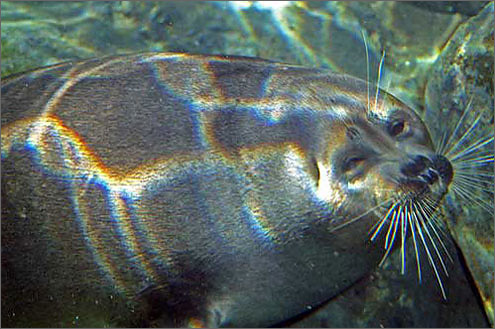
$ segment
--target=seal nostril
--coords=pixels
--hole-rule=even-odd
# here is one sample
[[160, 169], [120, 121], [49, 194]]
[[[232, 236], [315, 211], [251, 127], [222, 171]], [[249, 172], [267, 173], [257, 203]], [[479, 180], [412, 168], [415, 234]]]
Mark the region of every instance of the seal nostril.
[[449, 160], [443, 156], [441, 155], [436, 155], [433, 159], [433, 168], [435, 168], [441, 178], [446, 184], [450, 183], [453, 177], [453, 169], [451, 164]]
[[419, 175], [427, 166], [430, 162], [426, 157], [419, 155], [414, 158], [410, 161], [401, 167], [401, 172], [405, 175], [411, 177], [415, 177]]
[[428, 170], [423, 174], [419, 176], [428, 184], [431, 185], [437, 181], [439, 177], [438, 176], [434, 169], [428, 168]]
[[433, 183], [437, 181], [439, 177], [437, 173], [433, 170], [432, 169], [428, 169], [428, 173], [429, 173], [431, 179], [431, 183]]

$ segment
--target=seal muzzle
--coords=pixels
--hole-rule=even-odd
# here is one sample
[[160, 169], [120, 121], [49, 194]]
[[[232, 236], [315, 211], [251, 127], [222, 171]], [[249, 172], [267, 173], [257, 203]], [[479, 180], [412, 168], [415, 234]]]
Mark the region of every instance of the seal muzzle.
[[440, 177], [444, 182], [447, 186], [452, 181], [453, 175], [453, 169], [452, 165], [449, 160], [445, 157], [441, 155], [435, 155], [432, 160], [434, 169], [437, 171]]
[[401, 173], [408, 177], [413, 178], [419, 177], [427, 184], [431, 185], [438, 181], [439, 177], [447, 185], [450, 183], [453, 177], [453, 169], [449, 160], [441, 155], [435, 155], [431, 160], [424, 156], [419, 155], [401, 167]]

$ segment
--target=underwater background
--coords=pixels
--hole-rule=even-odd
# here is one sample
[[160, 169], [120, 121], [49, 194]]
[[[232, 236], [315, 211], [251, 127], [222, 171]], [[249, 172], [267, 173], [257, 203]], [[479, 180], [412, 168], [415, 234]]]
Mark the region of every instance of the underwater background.
[[[469, 145], [490, 133], [493, 137], [494, 95], [494, 2], [287, 2], [212, 1], [208, 2], [116, 2], [15, 2], [1, 1], [1, 77], [60, 62], [101, 56], [149, 51], [164, 51], [251, 56], [311, 67], [321, 67], [367, 79], [367, 59], [362, 35], [366, 38], [369, 50], [369, 80], [376, 84], [378, 77], [378, 64], [385, 50], [384, 64], [379, 84], [416, 110], [425, 119], [434, 139], [439, 140], [444, 132], [451, 132], [471, 100], [464, 130], [480, 115], [471, 135], [462, 142]], [[406, 273], [401, 276], [398, 252], [389, 258], [385, 264], [353, 287], [311, 314], [288, 322], [288, 326], [335, 327], [392, 327], [427, 326], [446, 327], [493, 326], [494, 280], [493, 163], [493, 140], [486, 145], [492, 160], [480, 175], [484, 189], [471, 192], [465, 199], [450, 193], [445, 204], [446, 224], [459, 250], [463, 263], [452, 270], [449, 287], [456, 287], [455, 279], [470, 283], [464, 289], [446, 291], [451, 303], [444, 303], [433, 273], [425, 273], [422, 282], [418, 283], [413, 252], [409, 253]], [[54, 326], [101, 326], [97, 322], [54, 324]], [[464, 309], [469, 315], [458, 316], [457, 309]], [[474, 298], [463, 294], [470, 289]]]

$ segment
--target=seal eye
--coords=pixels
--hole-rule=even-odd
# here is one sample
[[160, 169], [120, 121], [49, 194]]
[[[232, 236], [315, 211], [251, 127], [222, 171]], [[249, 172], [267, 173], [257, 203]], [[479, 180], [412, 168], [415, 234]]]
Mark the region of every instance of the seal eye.
[[405, 122], [402, 120], [397, 120], [393, 122], [392, 123], [389, 128], [389, 132], [391, 136], [396, 136], [400, 134], [404, 131], [405, 127]]
[[347, 159], [346, 159], [342, 168], [344, 172], [350, 171], [351, 170], [355, 168], [366, 159], [362, 157], [351, 157]]

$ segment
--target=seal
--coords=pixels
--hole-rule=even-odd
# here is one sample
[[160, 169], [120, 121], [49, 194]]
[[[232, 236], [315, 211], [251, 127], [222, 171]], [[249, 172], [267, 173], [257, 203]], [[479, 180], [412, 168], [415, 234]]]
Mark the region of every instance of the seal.
[[373, 242], [385, 243], [387, 255], [393, 248], [397, 231], [403, 245], [408, 231], [418, 243], [425, 242], [429, 216], [420, 211], [426, 207], [433, 213], [447, 191], [453, 173], [450, 161], [434, 152], [427, 128], [416, 113], [393, 96], [377, 89], [370, 98], [370, 87], [365, 81], [319, 69], [308, 68], [243, 57], [193, 55], [169, 53], [150, 53], [64, 63], [2, 80], [2, 316], [6, 325], [19, 326], [103, 326], [270, 326], [289, 319], [330, 299], [375, 268], [384, 255], [368, 237], [371, 228]]

